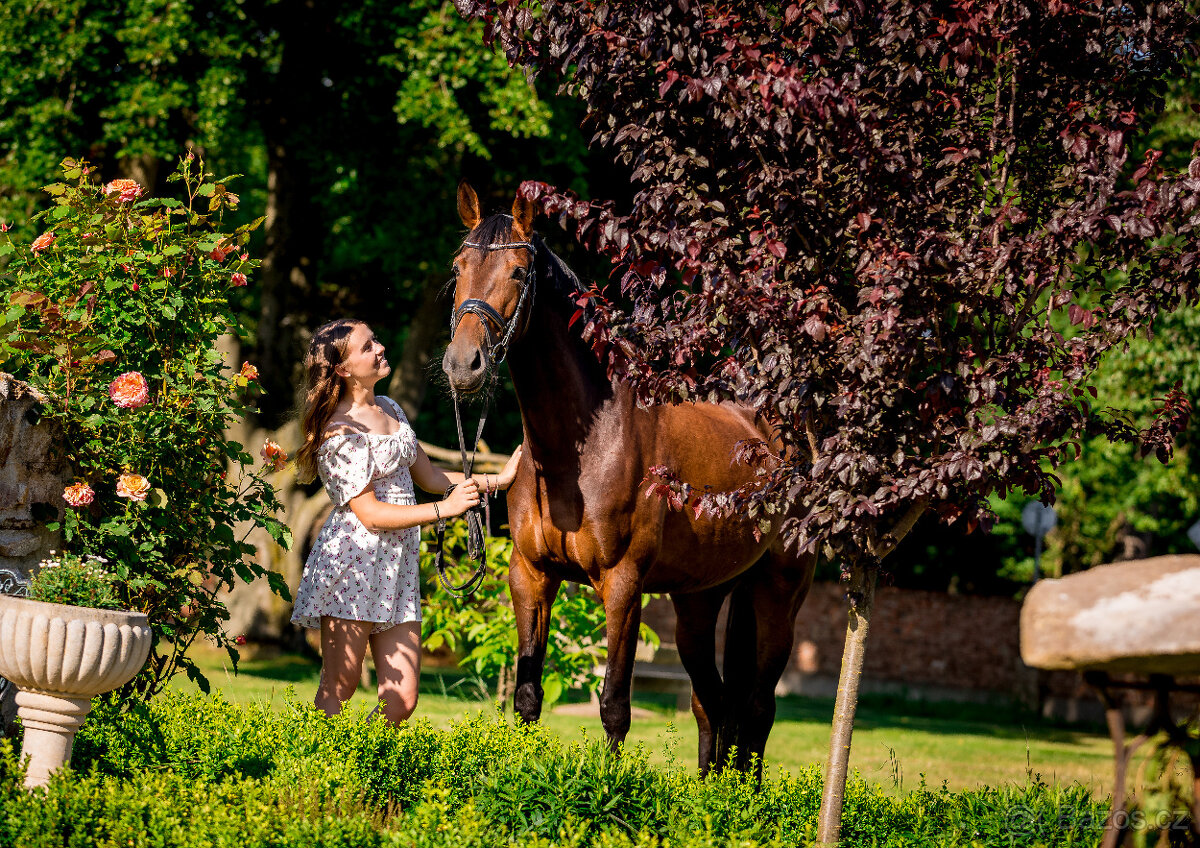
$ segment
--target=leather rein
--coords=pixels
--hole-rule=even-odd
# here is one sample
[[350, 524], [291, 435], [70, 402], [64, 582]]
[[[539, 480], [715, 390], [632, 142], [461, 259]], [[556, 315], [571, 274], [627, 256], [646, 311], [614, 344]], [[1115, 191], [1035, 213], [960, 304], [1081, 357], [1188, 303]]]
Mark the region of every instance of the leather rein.
[[[522, 335], [529, 323], [534, 298], [536, 274], [536, 245], [531, 241], [490, 244], [464, 242], [463, 247], [487, 251], [525, 249], [530, 251], [531, 258], [512, 317], [506, 321], [495, 308], [482, 299], [468, 299], [452, 312], [450, 326], [452, 340], [463, 317], [468, 314], [475, 314], [483, 327], [487, 341], [487, 354], [492, 370], [492, 378], [489, 383], [471, 452], [468, 458], [457, 392], [451, 391], [464, 480], [470, 478], [479, 442], [486, 422], [495, 381], [495, 368], [504, 361], [519, 326]], [[468, 524], [467, 558], [479, 560], [474, 574], [460, 585], [454, 585], [448, 577], [444, 560], [444, 543], [447, 518], [436, 522], [436, 549], [434, 563], [442, 587], [454, 597], [465, 597], [474, 593], [482, 583], [486, 572], [486, 541], [490, 517], [489, 495], [485, 492], [482, 505], [471, 508], [464, 516]], [[454, 490], [452, 486], [446, 490], [445, 498]]]

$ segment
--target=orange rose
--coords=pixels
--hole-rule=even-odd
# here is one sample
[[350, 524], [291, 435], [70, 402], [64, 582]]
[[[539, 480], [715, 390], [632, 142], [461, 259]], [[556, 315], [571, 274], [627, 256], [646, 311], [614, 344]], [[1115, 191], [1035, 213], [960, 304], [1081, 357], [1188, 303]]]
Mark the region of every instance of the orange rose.
[[244, 362], [241, 367], [239, 374], [242, 377], [248, 380], [256, 380], [259, 375], [258, 369], [248, 362]]
[[226, 243], [224, 246], [220, 245], [213, 249], [210, 255], [211, 259], [217, 262], [224, 262], [227, 257], [233, 250], [233, 246]]
[[106, 195], [118, 194], [117, 201], [123, 203], [133, 201], [139, 197], [142, 193], [143, 189], [136, 181], [129, 179], [118, 179], [112, 181], [106, 185], [104, 191]]
[[286, 466], [288, 457], [285, 451], [276, 443], [268, 439], [264, 443], [261, 453], [264, 462], [272, 467], [276, 471], [283, 470]]
[[127, 372], [117, 377], [110, 385], [109, 392], [111, 398], [118, 407], [127, 408], [137, 408], [146, 404], [149, 400], [149, 388], [144, 376], [137, 372]]
[[95, 493], [86, 483], [79, 482], [67, 487], [63, 490], [63, 498], [70, 506], [76, 508], [87, 505], [93, 502]]
[[116, 487], [117, 496], [137, 501], [145, 501], [150, 489], [150, 482], [146, 477], [129, 472], [124, 472], [119, 476]]
[[49, 247], [53, 242], [55, 238], [53, 232], [46, 232], [32, 242], [31, 247], [32, 252], [37, 253]]

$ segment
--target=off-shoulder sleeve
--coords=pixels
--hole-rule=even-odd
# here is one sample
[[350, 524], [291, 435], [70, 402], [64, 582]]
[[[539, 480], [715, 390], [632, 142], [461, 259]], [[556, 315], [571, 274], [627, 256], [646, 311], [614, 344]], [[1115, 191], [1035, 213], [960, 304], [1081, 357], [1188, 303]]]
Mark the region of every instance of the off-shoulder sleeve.
[[335, 507], [344, 505], [352, 498], [364, 492], [374, 477], [374, 465], [369, 436], [363, 434], [333, 435], [322, 448], [318, 458], [318, 473]]
[[403, 409], [398, 403], [388, 396], [380, 396], [394, 412], [398, 420], [402, 423], [409, 424], [409, 422]]

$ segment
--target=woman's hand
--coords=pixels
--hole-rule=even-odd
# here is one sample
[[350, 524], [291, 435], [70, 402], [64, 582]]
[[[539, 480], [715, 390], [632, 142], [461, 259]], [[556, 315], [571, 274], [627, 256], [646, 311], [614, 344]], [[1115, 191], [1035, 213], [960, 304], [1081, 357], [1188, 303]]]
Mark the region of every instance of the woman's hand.
[[515, 477], [517, 466], [522, 456], [523, 450], [523, 445], [518, 445], [508, 461], [496, 478], [497, 485], [499, 489], [507, 489], [512, 483]]
[[452, 517], [461, 515], [471, 508], [479, 504], [480, 498], [478, 487], [474, 479], [468, 479], [455, 486], [449, 495], [442, 503], [441, 513], [443, 517]]

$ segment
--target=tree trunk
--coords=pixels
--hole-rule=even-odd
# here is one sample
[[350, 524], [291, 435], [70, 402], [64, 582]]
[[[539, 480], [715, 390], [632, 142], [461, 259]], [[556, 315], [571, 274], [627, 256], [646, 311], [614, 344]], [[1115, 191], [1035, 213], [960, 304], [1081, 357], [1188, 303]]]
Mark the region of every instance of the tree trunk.
[[506, 664], [501, 668], [498, 676], [496, 701], [501, 714], [505, 713], [515, 691], [516, 678], [515, 667]]
[[132, 179], [144, 187], [149, 194], [156, 194], [159, 190], [159, 177], [163, 163], [158, 157], [150, 154], [142, 154], [137, 156], [121, 158], [116, 165], [121, 176]]
[[316, 261], [322, 252], [324, 221], [313, 206], [315, 168], [319, 165], [308, 152], [321, 141], [314, 138], [314, 124], [321, 123], [327, 95], [321, 81], [320, 64], [311, 57], [319, 55], [328, 36], [327, 5], [311, 1], [285, 5], [277, 21], [283, 46], [278, 72], [270, 81], [269, 95], [262, 104], [263, 126], [268, 163], [268, 196], [265, 226], [265, 250], [259, 279], [260, 307], [256, 337], [255, 361], [266, 396], [261, 400], [260, 423], [271, 430], [283, 424], [295, 406], [302, 367], [302, 334], [308, 325], [317, 272]]
[[878, 565], [866, 567], [856, 565], [852, 571], [850, 583], [850, 610], [832, 727], [829, 758], [824, 784], [818, 822], [818, 844], [827, 848], [836, 848], [840, 838], [840, 825], [860, 680], [864, 662], [866, 644], [873, 607]]
[[441, 284], [433, 280], [427, 280], [422, 300], [410, 322], [408, 333], [401, 356], [394, 370], [388, 389], [388, 396], [399, 404], [410, 420], [415, 420], [429, 385], [429, 363], [441, 335], [442, 328], [447, 325], [448, 314], [442, 315], [442, 300], [439, 296]]

